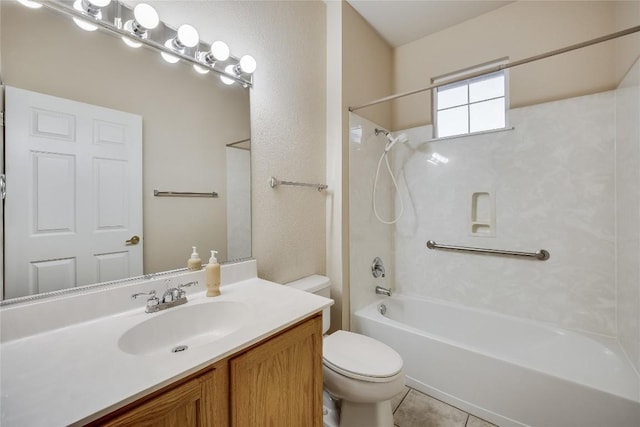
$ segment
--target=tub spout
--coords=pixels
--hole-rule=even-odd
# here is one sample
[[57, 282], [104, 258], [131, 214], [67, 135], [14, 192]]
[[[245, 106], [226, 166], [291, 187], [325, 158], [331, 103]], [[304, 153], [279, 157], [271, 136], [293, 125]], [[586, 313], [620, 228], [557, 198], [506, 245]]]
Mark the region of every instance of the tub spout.
[[391, 296], [391, 289], [380, 287], [382, 286], [376, 286], [375, 290], [376, 294]]

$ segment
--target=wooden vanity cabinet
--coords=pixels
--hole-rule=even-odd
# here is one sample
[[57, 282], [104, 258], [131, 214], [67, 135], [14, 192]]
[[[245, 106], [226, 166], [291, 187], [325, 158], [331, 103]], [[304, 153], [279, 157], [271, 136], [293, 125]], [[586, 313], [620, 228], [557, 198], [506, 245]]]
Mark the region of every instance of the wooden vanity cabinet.
[[317, 316], [257, 346], [230, 360], [230, 401], [231, 423], [232, 427], [289, 426], [322, 427], [322, 316]]
[[168, 386], [89, 424], [93, 426], [125, 427], [131, 426], [176, 427], [223, 427], [296, 426], [322, 427], [322, 320], [319, 314], [295, 325], [290, 328], [178, 382]]
[[228, 362], [224, 360], [186, 380], [177, 385], [172, 385], [146, 398], [108, 416], [113, 418], [90, 425], [96, 425], [112, 427], [138, 426], [169, 427], [177, 427], [228, 426]]

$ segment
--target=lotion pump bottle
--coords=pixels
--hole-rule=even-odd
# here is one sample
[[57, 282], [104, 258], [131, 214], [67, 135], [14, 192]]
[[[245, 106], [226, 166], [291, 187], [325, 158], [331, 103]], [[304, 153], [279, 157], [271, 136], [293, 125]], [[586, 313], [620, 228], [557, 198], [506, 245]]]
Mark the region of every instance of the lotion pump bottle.
[[198, 253], [197, 253], [195, 245], [194, 247], [192, 247], [193, 252], [188, 260], [187, 266], [189, 270], [201, 270], [202, 266], [202, 263]]
[[211, 256], [208, 263], [205, 268], [206, 283], [207, 291], [206, 296], [211, 297], [220, 296], [220, 266], [218, 262], [216, 257], [217, 251], [211, 250]]

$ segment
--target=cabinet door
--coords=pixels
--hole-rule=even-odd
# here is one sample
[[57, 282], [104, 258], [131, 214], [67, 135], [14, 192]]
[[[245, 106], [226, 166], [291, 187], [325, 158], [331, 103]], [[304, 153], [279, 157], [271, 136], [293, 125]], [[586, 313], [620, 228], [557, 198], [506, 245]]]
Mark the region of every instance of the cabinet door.
[[163, 392], [142, 404], [128, 410], [105, 422], [98, 421], [97, 425], [113, 427], [137, 426], [164, 427], [228, 427], [228, 374], [226, 360], [225, 363], [217, 365], [216, 368], [167, 391]]
[[311, 319], [230, 360], [231, 425], [238, 427], [282, 426], [322, 427], [322, 321], [320, 315]]

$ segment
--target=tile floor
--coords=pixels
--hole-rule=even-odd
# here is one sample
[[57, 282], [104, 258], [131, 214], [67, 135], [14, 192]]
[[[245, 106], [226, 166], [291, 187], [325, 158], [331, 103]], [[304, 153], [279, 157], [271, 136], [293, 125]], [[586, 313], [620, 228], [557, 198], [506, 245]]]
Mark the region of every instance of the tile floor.
[[405, 390], [397, 395], [392, 400], [392, 405], [394, 412], [394, 422], [396, 427], [498, 427], [484, 420], [483, 420], [409, 387], [405, 387]]

